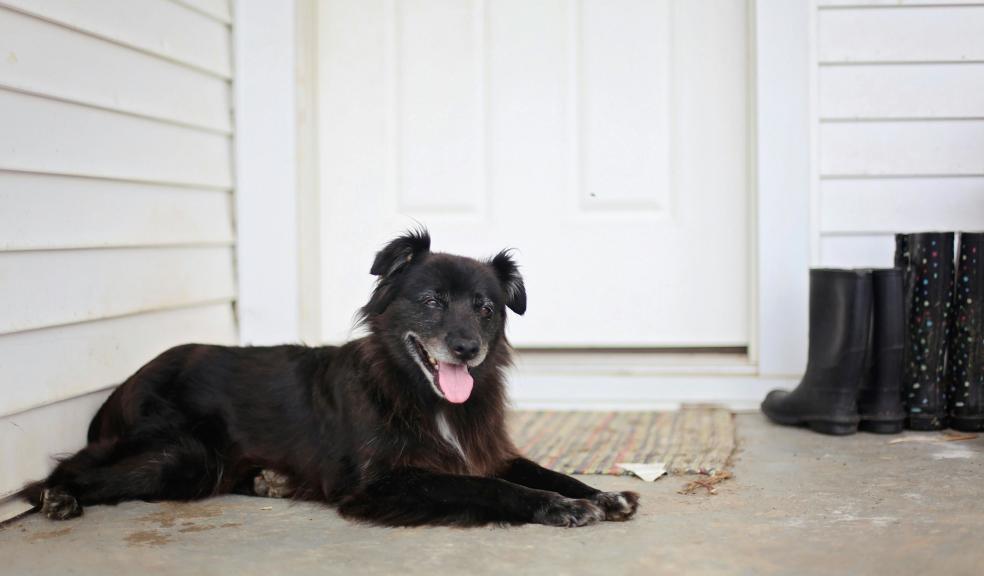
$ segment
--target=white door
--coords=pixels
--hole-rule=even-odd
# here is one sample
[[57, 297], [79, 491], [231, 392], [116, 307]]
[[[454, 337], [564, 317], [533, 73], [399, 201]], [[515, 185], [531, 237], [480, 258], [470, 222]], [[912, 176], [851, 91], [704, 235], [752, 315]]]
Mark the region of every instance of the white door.
[[504, 247], [516, 247], [529, 294], [528, 314], [509, 328], [514, 345], [537, 347], [688, 347], [745, 346], [748, 341], [748, 4], [742, 0], [330, 0], [319, 5], [319, 123], [322, 197], [323, 331], [330, 342], [349, 338], [353, 313], [366, 299], [372, 280], [368, 273], [373, 253], [387, 238], [419, 221], [431, 230], [434, 249], [485, 257]]

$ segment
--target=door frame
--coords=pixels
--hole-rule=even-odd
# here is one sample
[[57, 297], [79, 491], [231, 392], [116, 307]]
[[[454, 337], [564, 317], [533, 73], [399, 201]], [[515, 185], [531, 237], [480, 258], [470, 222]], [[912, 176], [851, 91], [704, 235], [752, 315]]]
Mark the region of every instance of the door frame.
[[808, 324], [809, 269], [812, 259], [816, 209], [816, 131], [815, 0], [792, 2], [788, 0], [755, 0], [752, 6], [753, 86], [754, 117], [753, 149], [754, 153], [752, 203], [755, 207], [752, 226], [756, 233], [751, 253], [755, 255], [752, 322], [754, 337], [751, 357], [757, 363], [759, 375], [769, 377], [796, 375], [805, 370]]
[[[720, 400], [737, 407], [751, 407], [772, 385], [793, 382], [806, 365], [808, 271], [812, 259], [815, 219], [815, 1], [749, 0], [750, 111], [749, 252], [750, 256], [749, 347], [747, 357], [695, 371], [690, 363], [654, 362], [640, 370], [550, 370], [522, 375], [512, 388], [518, 404], [544, 406], [567, 404], [596, 407], [604, 405], [659, 406], [689, 401]], [[238, 254], [240, 338], [245, 343], [300, 340], [318, 344], [321, 290], [318, 240], [320, 226], [316, 95], [317, 0], [294, 0], [269, 4], [255, 0], [235, 0], [237, 72], [236, 103]], [[279, 82], [238, 81], [269, 73], [271, 48], [278, 55], [277, 66], [287, 66], [293, 83], [281, 72]], [[569, 383], [583, 379], [583, 395], [571, 394], [571, 386], [556, 388], [557, 377]], [[293, 163], [268, 153], [272, 149], [298, 151]], [[241, 31], [265, 29], [262, 46]], [[277, 126], [264, 125], [263, 117], [294, 118]], [[277, 182], [274, 195], [264, 182]], [[270, 31], [270, 21], [282, 23]]]
[[298, 47], [297, 1], [233, 0], [233, 46], [235, 71], [233, 85], [235, 181], [236, 269], [238, 288], [236, 308], [240, 342], [244, 344], [269, 344], [296, 341], [299, 333], [300, 308], [298, 218], [297, 107], [295, 66]]

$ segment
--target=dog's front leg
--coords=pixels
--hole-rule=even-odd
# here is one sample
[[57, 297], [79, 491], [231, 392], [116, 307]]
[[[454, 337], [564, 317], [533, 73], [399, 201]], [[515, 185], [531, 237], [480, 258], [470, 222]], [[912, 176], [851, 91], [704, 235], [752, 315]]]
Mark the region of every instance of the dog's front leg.
[[469, 526], [497, 523], [519, 524], [534, 523], [566, 527], [585, 526], [605, 519], [605, 512], [592, 500], [567, 497], [554, 492], [529, 488], [497, 478], [441, 474], [415, 469], [403, 469], [391, 471], [371, 482], [357, 493], [343, 500], [339, 506], [339, 512], [347, 517], [394, 526], [406, 526], [434, 524]]
[[590, 499], [605, 511], [605, 519], [615, 521], [627, 520], [635, 514], [638, 506], [639, 497], [637, 493], [628, 491], [618, 492], [603, 492], [564, 474], [547, 469], [525, 458], [520, 457], [509, 461], [498, 477], [510, 482], [531, 488], [556, 492], [571, 498]]

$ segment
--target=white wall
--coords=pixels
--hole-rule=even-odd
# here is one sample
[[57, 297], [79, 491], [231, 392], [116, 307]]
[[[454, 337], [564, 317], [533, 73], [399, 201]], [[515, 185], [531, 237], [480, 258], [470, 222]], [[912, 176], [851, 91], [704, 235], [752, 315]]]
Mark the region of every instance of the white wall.
[[43, 475], [52, 464], [51, 455], [76, 449], [84, 443], [86, 425], [107, 391], [163, 349], [187, 341], [236, 343], [233, 210], [231, 18], [228, 3], [221, 0], [104, 0], [80, 3], [67, 0], [0, 0], [0, 389], [0, 497], [29, 479]]
[[819, 0], [816, 12], [816, 124], [818, 155], [814, 210], [817, 232], [814, 244], [814, 262], [826, 266], [891, 266], [894, 247], [892, 233], [898, 231], [984, 229], [984, 2], [915, 0], [901, 2], [882, 0]]

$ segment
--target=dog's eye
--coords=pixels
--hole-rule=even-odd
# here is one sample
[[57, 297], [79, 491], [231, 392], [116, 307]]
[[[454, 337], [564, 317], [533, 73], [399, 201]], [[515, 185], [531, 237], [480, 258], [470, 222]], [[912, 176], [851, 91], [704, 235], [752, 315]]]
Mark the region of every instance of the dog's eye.
[[442, 306], [440, 301], [432, 297], [427, 297], [423, 302], [425, 306], [432, 308], [441, 308]]

